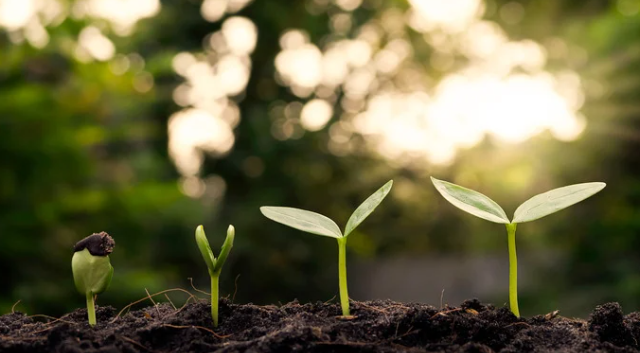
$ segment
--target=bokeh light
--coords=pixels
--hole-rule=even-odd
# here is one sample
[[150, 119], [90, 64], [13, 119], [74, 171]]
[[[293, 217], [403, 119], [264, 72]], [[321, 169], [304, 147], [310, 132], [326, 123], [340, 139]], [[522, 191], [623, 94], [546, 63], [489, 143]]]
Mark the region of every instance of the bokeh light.
[[[498, 23], [481, 19], [486, 5], [481, 0], [459, 0], [443, 2], [435, 1], [410, 1], [411, 7], [406, 15], [412, 29], [424, 34], [424, 43], [435, 50], [430, 59], [431, 68], [446, 74], [437, 80], [430, 79], [433, 75], [412, 53], [412, 45], [404, 30], [396, 26], [400, 15], [394, 9], [383, 13], [380, 19], [364, 24], [354, 31], [358, 35], [353, 39], [327, 39], [321, 47], [310, 42], [308, 34], [300, 29], [290, 29], [283, 33], [280, 40], [282, 50], [276, 58], [277, 79], [299, 98], [311, 98], [309, 108], [322, 99], [339, 99], [343, 112], [340, 116], [343, 126], [352, 126], [352, 132], [363, 135], [372, 151], [404, 166], [451, 163], [459, 149], [472, 147], [490, 135], [505, 143], [519, 143], [547, 130], [558, 140], [572, 140], [578, 137], [585, 127], [585, 120], [579, 112], [583, 102], [582, 84], [578, 74], [567, 69], [551, 72], [546, 70], [547, 54], [543, 46], [531, 40], [511, 41]], [[350, 150], [351, 140], [338, 138], [329, 140], [330, 150], [340, 154]], [[508, 3], [501, 11], [513, 22], [523, 15], [520, 3]]]
[[115, 53], [115, 47], [111, 41], [105, 36], [101, 32], [97, 27], [90, 26], [83, 29], [80, 33], [78, 41], [78, 46], [76, 54], [76, 57], [82, 60], [87, 60], [89, 56], [97, 60], [104, 61], [111, 59]]
[[313, 99], [305, 104], [301, 112], [301, 117], [300, 117], [302, 126], [307, 130], [312, 131], [317, 131], [323, 128], [329, 121], [333, 113], [333, 108], [327, 101], [319, 99]]
[[142, 19], [152, 17], [159, 13], [161, 6], [159, 0], [79, 0], [73, 4], [73, 12], [75, 16], [81, 18], [87, 16], [104, 19], [110, 22], [115, 32], [120, 35], [127, 35], [131, 33], [136, 23]]
[[[173, 59], [172, 66], [176, 73], [184, 77], [185, 81], [174, 90], [173, 98], [176, 104], [186, 108], [171, 116], [168, 130], [170, 139], [169, 153], [182, 175], [189, 178], [197, 178], [206, 153], [216, 156], [223, 155], [231, 150], [235, 139], [232, 129], [240, 122], [240, 111], [232, 98], [244, 92], [249, 79], [251, 63], [250, 55], [256, 47], [258, 32], [254, 22], [244, 17], [234, 16], [228, 18], [222, 23], [221, 30], [210, 34], [206, 49], [216, 55], [196, 55], [185, 52], [177, 54]], [[189, 196], [198, 197], [202, 195], [193, 188], [184, 188]], [[196, 185], [192, 180], [190, 185]]]

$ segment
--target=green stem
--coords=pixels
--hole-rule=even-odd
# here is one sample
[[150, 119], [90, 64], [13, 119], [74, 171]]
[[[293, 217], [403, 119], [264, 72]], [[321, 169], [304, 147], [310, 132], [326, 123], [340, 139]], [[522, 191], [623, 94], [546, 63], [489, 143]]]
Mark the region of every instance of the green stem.
[[512, 312], [516, 317], [520, 317], [518, 305], [517, 284], [517, 266], [516, 245], [515, 241], [516, 227], [516, 223], [506, 224], [508, 235], [509, 266], [509, 295], [510, 307]]
[[338, 238], [339, 252], [339, 282], [340, 298], [343, 316], [350, 316], [349, 303], [349, 299], [347, 285], [346, 255], [346, 244], [347, 240], [345, 236], [342, 238]]
[[88, 318], [90, 326], [95, 326], [96, 324], [96, 318], [94, 300], [94, 295], [90, 292], [89, 291], [86, 295]]
[[213, 322], [214, 327], [218, 326], [218, 320], [219, 298], [218, 300], [219, 292], [219, 275], [214, 275], [216, 276], [211, 276], [211, 311]]

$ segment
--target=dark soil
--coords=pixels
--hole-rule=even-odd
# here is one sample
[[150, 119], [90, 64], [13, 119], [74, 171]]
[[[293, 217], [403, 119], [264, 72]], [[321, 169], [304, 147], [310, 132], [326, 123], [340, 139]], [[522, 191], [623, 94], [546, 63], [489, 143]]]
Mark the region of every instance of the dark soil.
[[131, 312], [116, 319], [116, 310], [110, 307], [97, 308], [98, 325], [93, 329], [86, 323], [86, 309], [80, 309], [55, 320], [15, 313], [0, 316], [0, 352], [470, 352], [640, 352], [640, 312], [624, 316], [618, 303], [609, 303], [595, 308], [588, 321], [566, 318], [552, 314], [519, 319], [512, 315], [508, 309], [484, 305], [476, 300], [465, 301], [460, 307], [436, 308], [428, 305], [400, 303], [390, 301], [352, 302], [352, 318], [341, 318], [338, 304], [315, 303], [302, 305], [296, 302], [279, 306], [234, 305], [223, 299], [220, 306], [221, 325], [213, 331], [210, 316], [210, 305], [200, 302], [176, 309], [167, 303]]

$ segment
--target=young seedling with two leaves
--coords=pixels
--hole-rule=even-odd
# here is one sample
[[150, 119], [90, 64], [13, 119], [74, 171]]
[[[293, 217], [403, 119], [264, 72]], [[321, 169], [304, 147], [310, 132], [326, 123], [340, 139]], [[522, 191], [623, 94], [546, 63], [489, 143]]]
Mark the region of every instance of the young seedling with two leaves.
[[290, 227], [310, 233], [318, 235], [336, 238], [338, 243], [339, 253], [339, 282], [340, 298], [343, 316], [350, 316], [348, 291], [347, 286], [346, 255], [346, 245], [348, 235], [374, 211], [391, 190], [393, 182], [392, 180], [384, 185], [368, 198], [353, 212], [348, 221], [343, 234], [337, 224], [329, 218], [323, 215], [313, 212], [300, 209], [285, 207], [275, 207], [265, 206], [260, 208], [263, 215], [272, 220]]
[[228, 226], [227, 234], [218, 258], [214, 256], [208, 241], [202, 225], [197, 227], [195, 234], [196, 242], [207, 266], [211, 281], [211, 310], [213, 323], [213, 327], [217, 327], [219, 322], [218, 314], [219, 304], [219, 279], [222, 268], [233, 246], [235, 234], [235, 229], [232, 224]]
[[558, 188], [535, 196], [520, 205], [516, 210], [512, 222], [508, 218], [504, 210], [495, 202], [481, 193], [444, 181], [433, 178], [430, 178], [438, 192], [449, 202], [462, 210], [475, 216], [489, 221], [506, 225], [508, 240], [509, 262], [509, 298], [511, 310], [515, 316], [520, 317], [517, 296], [517, 263], [515, 239], [516, 228], [517, 224], [532, 221], [546, 216], [561, 210], [579, 202], [595, 194], [603, 189], [607, 184], [600, 182], [582, 183]]
[[105, 232], [92, 234], [77, 243], [74, 248], [74, 254], [72, 258], [72, 269], [75, 286], [79, 293], [85, 295], [86, 299], [89, 325], [96, 326], [95, 303], [95, 299], [97, 295], [105, 291], [109, 286], [112, 279], [114, 270], [110, 263], [109, 255], [113, 250], [115, 243], [112, 237]]

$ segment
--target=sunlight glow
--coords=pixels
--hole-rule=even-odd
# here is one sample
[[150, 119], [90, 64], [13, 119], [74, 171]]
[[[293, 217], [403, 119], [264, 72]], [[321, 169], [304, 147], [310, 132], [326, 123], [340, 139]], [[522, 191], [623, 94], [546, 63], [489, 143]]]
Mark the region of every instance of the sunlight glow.
[[301, 97], [306, 97], [320, 84], [334, 88], [345, 83], [346, 94], [357, 95], [367, 94], [369, 85], [374, 81], [375, 77], [373, 67], [364, 67], [371, 62], [373, 51], [370, 44], [364, 40], [343, 40], [331, 43], [323, 53], [318, 47], [308, 42], [308, 36], [303, 31], [291, 30], [281, 36], [280, 43], [283, 50], [276, 57], [275, 65], [280, 78], [284, 84], [291, 87], [293, 93]]
[[39, 21], [31, 20], [24, 29], [25, 38], [29, 41], [30, 44], [36, 48], [41, 49], [47, 45], [49, 41], [49, 34]]
[[[160, 0], [80, 0], [73, 2], [70, 7], [66, 2], [59, 0], [0, 0], [0, 27], [7, 29], [9, 33], [9, 39], [14, 43], [22, 43], [25, 39], [36, 48], [44, 48], [49, 42], [49, 34], [46, 27], [59, 25], [69, 14], [76, 19], [83, 19], [87, 17], [108, 20], [114, 32], [122, 36], [130, 34], [137, 22], [142, 19], [154, 16], [160, 11]], [[75, 51], [76, 58], [84, 62], [89, 61], [93, 58], [99, 60], [107, 60], [113, 56], [112, 50], [113, 43], [101, 32], [106, 29], [100, 26], [101, 30], [89, 24], [81, 33], [82, 38], [78, 38], [78, 46]]]
[[[79, 48], [87, 53], [96, 60], [103, 61], [111, 59], [115, 53], [115, 47], [111, 41], [101, 33], [101, 31], [95, 27], [90, 26], [83, 29], [80, 33], [78, 41]], [[82, 55], [80, 51], [79, 55]]]
[[[411, 94], [379, 95], [370, 100], [368, 109], [354, 119], [355, 129], [366, 136], [372, 137], [375, 141], [376, 150], [384, 156], [392, 159], [401, 158], [406, 154], [413, 155], [424, 153], [431, 162], [438, 164], [450, 163], [457, 149], [470, 147], [481, 141], [487, 133], [506, 143], [515, 143], [524, 141], [547, 129], [557, 138], [564, 140], [576, 139], [585, 125], [574, 116], [573, 110], [561, 96], [554, 91], [554, 78], [545, 76], [514, 75], [502, 80], [492, 77], [472, 77], [451, 75], [439, 84], [433, 97], [417, 93]], [[391, 120], [387, 118], [392, 115], [396, 117]]]
[[36, 12], [35, 0], [0, 0], [0, 26], [13, 30], [21, 28], [27, 25]]
[[172, 65], [174, 71], [186, 80], [173, 91], [173, 100], [184, 109], [172, 115], [169, 127], [169, 153], [180, 173], [186, 178], [183, 184], [183, 192], [192, 197], [200, 195], [198, 184], [188, 178], [197, 177], [204, 159], [204, 153], [219, 156], [229, 152], [235, 141], [233, 129], [240, 121], [240, 110], [232, 98], [243, 93], [248, 83], [251, 65], [250, 55], [256, 47], [258, 33], [255, 24], [245, 17], [228, 17], [222, 24], [220, 31], [211, 34], [205, 44], [205, 49], [215, 55], [194, 54], [182, 51], [173, 58]]
[[333, 108], [327, 101], [319, 99], [313, 99], [305, 104], [301, 112], [300, 120], [303, 127], [309, 131], [317, 131], [325, 127], [333, 114]]
[[201, 7], [201, 14], [203, 18], [209, 22], [215, 22], [221, 19], [224, 15], [227, 9], [228, 4], [228, 0], [203, 0]]
[[112, 25], [114, 30], [121, 35], [128, 35], [139, 20], [155, 16], [160, 10], [160, 4], [159, 0], [82, 0], [74, 3], [76, 14], [82, 15], [88, 15], [95, 18], [102, 18], [108, 20]]
[[[302, 30], [289, 29], [280, 38], [281, 51], [276, 58], [277, 80], [300, 98], [309, 98], [299, 115], [300, 126], [311, 131], [322, 129], [333, 115], [334, 102], [343, 110], [339, 120], [329, 127], [329, 150], [338, 156], [353, 152], [352, 134], [361, 134], [368, 148], [395, 163], [406, 165], [420, 165], [422, 161], [437, 164], [451, 164], [458, 150], [475, 146], [488, 136], [503, 144], [519, 143], [547, 131], [556, 139], [569, 141], [577, 138], [585, 128], [585, 119], [579, 112], [584, 100], [581, 80], [577, 74], [568, 70], [553, 72], [546, 71], [547, 53], [544, 47], [531, 40], [512, 41], [497, 23], [481, 19], [485, 8], [483, 0], [410, 0], [411, 8], [407, 14], [410, 26], [424, 34], [424, 40], [434, 49], [427, 63], [441, 73], [436, 81], [429, 70], [413, 56], [413, 39], [404, 36], [402, 14], [396, 9], [384, 10], [380, 17], [362, 25], [354, 39], [342, 39], [338, 36], [324, 41], [322, 47], [310, 42], [308, 35]], [[272, 134], [279, 139], [297, 138], [297, 126], [285, 111], [274, 116]], [[505, 21], [516, 24], [524, 15], [524, 8], [518, 3], [508, 3], [499, 10]], [[394, 38], [385, 43], [384, 37]]]
[[204, 152], [219, 155], [226, 153], [230, 150], [234, 142], [234, 135], [229, 125], [223, 120], [203, 110], [197, 109], [187, 109], [174, 114], [170, 117], [168, 125], [169, 141], [169, 153], [181, 174], [185, 176], [196, 176], [200, 169], [201, 165], [204, 160]]
[[249, 64], [237, 56], [228, 55], [221, 58], [215, 66], [219, 83], [223, 91], [226, 95], [233, 96], [240, 94], [245, 88], [248, 82], [250, 72]]
[[49, 35], [45, 27], [49, 25], [55, 25], [61, 22], [66, 16], [65, 10], [59, 0], [0, 0], [0, 28], [5, 28], [8, 32], [10, 41], [16, 44], [21, 43], [25, 40], [34, 47], [40, 49], [45, 47], [49, 42]]
[[226, 14], [231, 14], [239, 11], [250, 3], [253, 0], [203, 0], [200, 10], [202, 17], [209, 22], [216, 22], [222, 18]]
[[412, 25], [419, 28], [424, 32], [440, 30], [451, 33], [460, 32], [466, 29], [468, 25], [483, 14], [484, 10], [484, 4], [482, 0], [449, 0], [445, 1], [439, 0], [409, 0], [415, 11], [413, 19], [411, 21]]
[[313, 88], [320, 83], [322, 76], [322, 54], [316, 46], [311, 44], [306, 43], [299, 46], [294, 47], [281, 52], [276, 56], [275, 63], [278, 72], [285, 83], [302, 88]]
[[235, 55], [240, 56], [248, 55], [254, 51], [256, 45], [258, 32], [254, 23], [245, 17], [230, 17], [223, 23], [221, 31], [231, 52]]

